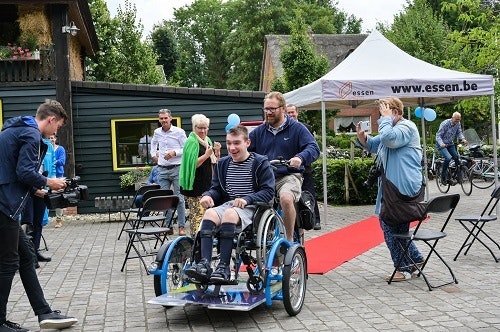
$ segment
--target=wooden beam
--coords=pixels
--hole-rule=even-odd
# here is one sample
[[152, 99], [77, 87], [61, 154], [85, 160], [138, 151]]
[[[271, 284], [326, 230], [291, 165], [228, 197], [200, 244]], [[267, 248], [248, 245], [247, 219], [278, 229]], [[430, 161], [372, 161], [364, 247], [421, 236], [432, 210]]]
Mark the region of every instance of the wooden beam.
[[66, 111], [68, 118], [66, 125], [61, 128], [57, 133], [59, 138], [60, 144], [66, 149], [66, 154], [65, 177], [73, 177], [75, 173], [74, 141], [73, 136], [73, 126], [72, 101], [70, 75], [69, 58], [69, 45], [68, 38], [71, 38], [70, 34], [62, 33], [62, 26], [68, 25], [68, 5], [64, 4], [50, 5], [50, 13], [52, 25], [52, 32], [54, 43], [54, 48], [56, 63], [56, 98], [62, 105]]

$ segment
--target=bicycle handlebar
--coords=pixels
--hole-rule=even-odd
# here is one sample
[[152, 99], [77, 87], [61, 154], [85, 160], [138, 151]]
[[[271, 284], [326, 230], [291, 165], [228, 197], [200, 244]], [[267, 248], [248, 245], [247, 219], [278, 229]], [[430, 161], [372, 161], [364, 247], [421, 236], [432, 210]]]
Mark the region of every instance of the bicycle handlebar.
[[282, 158], [278, 159], [270, 160], [271, 167], [276, 170], [279, 166], [286, 167], [287, 171], [290, 173], [303, 173], [304, 170], [303, 167], [301, 168], [290, 166], [290, 161], [286, 159]]

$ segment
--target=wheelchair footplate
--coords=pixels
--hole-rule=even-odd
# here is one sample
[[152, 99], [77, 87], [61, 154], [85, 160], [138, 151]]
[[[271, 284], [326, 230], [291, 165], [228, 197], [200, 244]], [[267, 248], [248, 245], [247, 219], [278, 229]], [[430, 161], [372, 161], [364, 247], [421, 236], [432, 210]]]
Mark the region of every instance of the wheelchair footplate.
[[[197, 305], [203, 306], [212, 309], [242, 311], [249, 311], [261, 304], [266, 302], [266, 295], [264, 291], [256, 293], [249, 291], [245, 281], [232, 281], [231, 284], [216, 284], [204, 285], [206, 289], [195, 284], [190, 284], [165, 294], [159, 296], [148, 301], [151, 304], [156, 304], [164, 306], [174, 306]], [[276, 293], [281, 290], [280, 286], [274, 293]]]

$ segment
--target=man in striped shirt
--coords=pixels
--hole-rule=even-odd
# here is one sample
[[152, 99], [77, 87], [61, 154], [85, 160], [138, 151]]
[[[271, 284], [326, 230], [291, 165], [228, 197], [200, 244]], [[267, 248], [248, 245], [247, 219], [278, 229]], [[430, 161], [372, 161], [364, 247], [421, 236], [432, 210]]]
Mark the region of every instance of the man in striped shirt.
[[454, 112], [451, 119], [447, 119], [441, 123], [439, 129], [436, 134], [436, 142], [437, 148], [441, 153], [445, 159], [443, 164], [441, 177], [442, 183], [447, 183], [448, 179], [446, 177], [448, 167], [450, 162], [452, 158], [455, 160], [455, 164], [458, 165], [460, 163], [456, 147], [454, 143], [455, 138], [458, 138], [463, 144], [467, 143], [463, 134], [460, 122], [461, 118], [461, 114], [457, 112]]
[[[255, 202], [269, 202], [273, 199], [275, 191], [275, 181], [273, 172], [267, 157], [254, 153], [250, 153], [248, 149], [250, 142], [247, 128], [240, 125], [230, 129], [227, 134], [226, 143], [229, 156], [220, 159], [215, 167], [211, 187], [207, 192], [203, 193], [200, 203], [206, 210], [200, 228], [200, 240], [201, 260], [188, 269], [186, 273], [190, 278], [205, 283], [209, 282], [221, 284], [230, 281], [230, 271], [229, 264], [237, 225], [241, 225], [242, 231], [253, 222], [253, 216], [256, 209]], [[213, 237], [216, 229], [220, 230], [219, 242], [220, 250], [220, 262], [213, 273], [210, 264], [213, 246]]]

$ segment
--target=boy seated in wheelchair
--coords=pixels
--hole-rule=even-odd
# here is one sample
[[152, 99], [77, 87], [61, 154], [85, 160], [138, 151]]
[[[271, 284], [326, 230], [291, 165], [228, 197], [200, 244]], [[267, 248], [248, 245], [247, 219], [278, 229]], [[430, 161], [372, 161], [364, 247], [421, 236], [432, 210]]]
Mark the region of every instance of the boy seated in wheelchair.
[[[200, 203], [206, 210], [200, 228], [200, 242], [201, 260], [186, 270], [187, 276], [196, 281], [203, 283], [224, 283], [230, 281], [230, 260], [233, 247], [233, 240], [236, 234], [236, 226], [240, 225], [243, 230], [253, 222], [252, 218], [257, 207], [253, 203], [260, 202], [269, 202], [273, 199], [275, 191], [275, 181], [273, 172], [267, 157], [255, 153], [251, 153], [247, 150], [250, 144], [247, 127], [239, 125], [232, 128], [227, 132], [226, 143], [229, 156], [220, 159], [215, 168], [210, 189], [202, 195]], [[210, 264], [212, 256], [213, 239], [215, 231], [219, 229], [220, 262], [213, 273]]]

